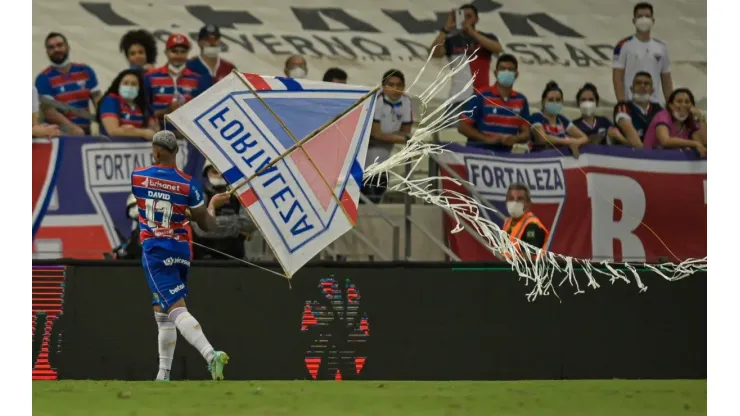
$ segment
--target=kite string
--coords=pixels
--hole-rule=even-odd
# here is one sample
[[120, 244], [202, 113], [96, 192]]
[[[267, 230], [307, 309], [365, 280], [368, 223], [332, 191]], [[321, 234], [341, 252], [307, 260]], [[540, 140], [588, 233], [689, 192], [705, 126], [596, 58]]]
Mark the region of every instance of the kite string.
[[195, 241], [192, 241], [192, 244], [199, 246], [206, 249], [238, 261], [248, 265], [279, 276], [288, 280], [289, 284], [291, 279], [287, 276], [273, 270], [250, 262], [244, 259], [241, 259], [208, 246], [199, 243]]

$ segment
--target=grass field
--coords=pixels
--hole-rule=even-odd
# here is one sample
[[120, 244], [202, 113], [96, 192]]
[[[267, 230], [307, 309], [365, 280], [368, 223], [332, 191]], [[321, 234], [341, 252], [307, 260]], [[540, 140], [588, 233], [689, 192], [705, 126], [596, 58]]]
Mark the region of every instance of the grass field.
[[629, 415], [651, 416], [664, 415], [706, 415], [706, 381], [639, 381], [610, 380], [604, 381], [446, 382], [364, 382], [256, 381], [215, 382], [197, 381], [161, 383], [153, 382], [89, 381], [33, 381], [33, 414], [37, 416], [66, 415], [177, 416], [200, 415], [216, 416], [235, 415], [375, 415], [383, 416], [402, 415], [531, 415], [606, 416]]

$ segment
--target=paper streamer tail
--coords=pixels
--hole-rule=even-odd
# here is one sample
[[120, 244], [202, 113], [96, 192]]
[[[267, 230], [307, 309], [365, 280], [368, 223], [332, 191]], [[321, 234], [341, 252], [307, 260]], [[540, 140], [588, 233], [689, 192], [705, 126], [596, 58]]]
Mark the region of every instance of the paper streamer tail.
[[[467, 195], [452, 191], [439, 189], [436, 185], [445, 180], [461, 183], [449, 177], [439, 176], [411, 179], [411, 174], [425, 156], [438, 155], [446, 151], [442, 145], [428, 142], [434, 134], [457, 123], [461, 115], [468, 112], [462, 110], [463, 106], [472, 96], [454, 108], [449, 108], [473, 83], [472, 78], [462, 90], [428, 113], [427, 108], [429, 104], [453, 76], [468, 66], [475, 58], [461, 55], [444, 67], [431, 85], [418, 96], [422, 104], [421, 123], [403, 149], [386, 160], [366, 167], [364, 174], [365, 181], [374, 176], [384, 173], [389, 176], [389, 189], [402, 192], [442, 208], [453, 218], [456, 224], [451, 233], [463, 231], [466, 227], [483, 237], [488, 249], [501, 256], [527, 285], [531, 282], [534, 286], [527, 296], [529, 301], [535, 301], [538, 296], [557, 295], [555, 278], [561, 279], [557, 286], [570, 285], [576, 294], [585, 292], [576, 275], [576, 266], [582, 266], [586, 279], [585, 286], [595, 289], [600, 287], [594, 275], [605, 275], [613, 283], [620, 280], [630, 284], [633, 280], [641, 293], [647, 289], [633, 264], [602, 261], [595, 264], [590, 260], [576, 258], [542, 250], [523, 241], [511, 242], [509, 235], [488, 218], [485, 211], [490, 209]], [[705, 271], [707, 267], [707, 257], [700, 259], [687, 259], [678, 264], [668, 263], [657, 265], [641, 264], [636, 266], [651, 270], [666, 280], [673, 281], [682, 279], [698, 271]], [[392, 170], [402, 165], [411, 165], [411, 173], [403, 177]], [[421, 72], [428, 66], [428, 59]]]

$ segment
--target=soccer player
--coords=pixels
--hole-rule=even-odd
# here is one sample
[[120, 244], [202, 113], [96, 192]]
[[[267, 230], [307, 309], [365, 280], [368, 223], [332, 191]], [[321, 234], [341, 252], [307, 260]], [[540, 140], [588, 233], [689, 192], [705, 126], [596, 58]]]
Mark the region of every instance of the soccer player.
[[176, 157], [178, 145], [175, 135], [169, 131], [161, 131], [152, 136], [154, 165], [136, 169], [132, 174], [132, 191], [138, 204], [140, 235], [142, 250], [142, 263], [153, 298], [154, 315], [158, 326], [159, 362], [158, 380], [169, 380], [177, 336], [176, 328], [187, 341], [199, 351], [208, 363], [208, 367], [214, 380], [223, 380], [223, 369], [229, 358], [225, 352], [215, 350], [206, 338], [199, 323], [187, 310], [185, 299], [188, 292], [186, 281], [191, 259], [190, 236], [186, 228], [186, 208], [190, 209], [191, 216], [201, 228], [208, 230], [216, 227], [213, 213], [231, 198], [227, 192], [214, 195], [206, 209], [202, 190], [198, 184], [176, 167]]

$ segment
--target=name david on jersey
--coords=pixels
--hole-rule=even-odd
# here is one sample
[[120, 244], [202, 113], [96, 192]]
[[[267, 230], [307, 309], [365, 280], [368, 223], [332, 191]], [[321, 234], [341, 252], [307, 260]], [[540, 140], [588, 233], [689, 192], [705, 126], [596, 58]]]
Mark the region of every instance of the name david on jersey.
[[162, 192], [149, 190], [148, 193], [148, 197], [153, 199], [168, 200], [171, 198], [169, 194]]

